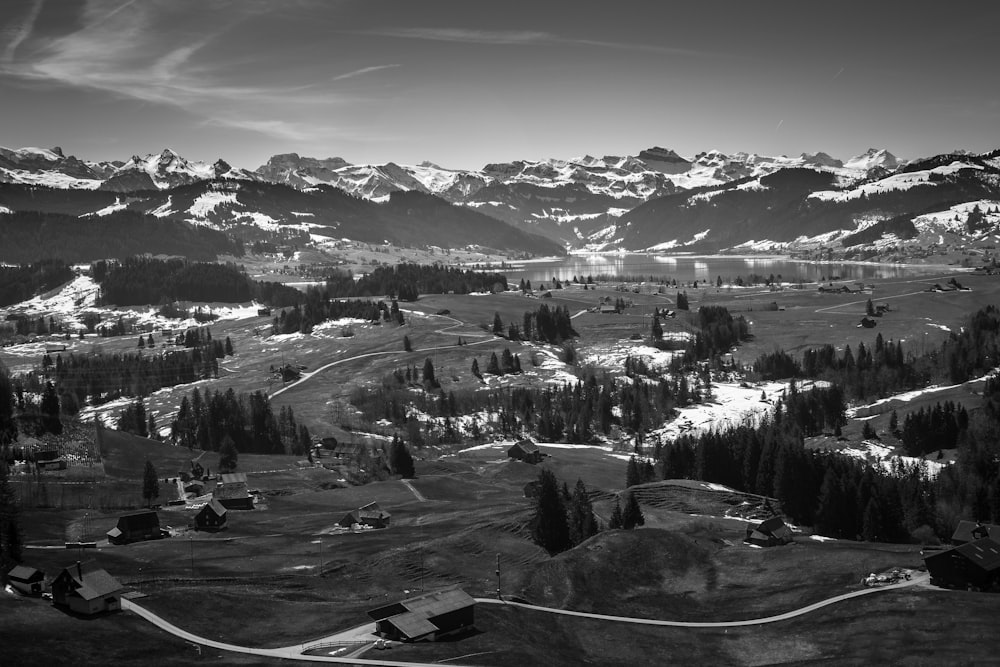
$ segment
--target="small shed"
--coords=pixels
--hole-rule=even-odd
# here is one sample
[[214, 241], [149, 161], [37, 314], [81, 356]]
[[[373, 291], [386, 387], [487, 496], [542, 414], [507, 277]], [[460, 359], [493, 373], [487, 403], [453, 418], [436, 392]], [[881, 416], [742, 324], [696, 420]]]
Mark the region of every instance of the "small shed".
[[952, 548], [928, 554], [924, 559], [933, 584], [951, 588], [975, 588], [981, 590], [988, 590], [1000, 584], [1000, 543], [990, 538], [982, 538]]
[[877, 321], [871, 317], [865, 316], [861, 320], [858, 326], [865, 328], [873, 328], [877, 326]]
[[369, 611], [368, 615], [376, 622], [376, 634], [389, 639], [406, 642], [433, 641], [471, 629], [474, 625], [474, 614], [475, 600], [459, 588], [425, 594], [404, 600]]
[[775, 516], [767, 519], [756, 526], [747, 525], [745, 543], [765, 547], [769, 547], [787, 544], [793, 542], [793, 537], [790, 529], [780, 517]]
[[1000, 543], [1000, 526], [965, 520], [961, 520], [958, 525], [951, 538], [952, 545], [957, 546], [983, 538], [988, 537]]
[[28, 566], [18, 565], [11, 569], [8, 573], [9, 584], [16, 590], [26, 595], [40, 595], [44, 586], [44, 572]]
[[86, 615], [92, 615], [102, 612], [119, 610], [121, 594], [124, 587], [106, 571], [97, 567], [93, 562], [82, 564], [78, 562], [62, 570], [52, 583], [53, 604], [67, 607], [74, 612]]
[[196, 515], [194, 521], [197, 530], [218, 530], [225, 527], [227, 519], [227, 508], [220, 502], [213, 498], [210, 502], [206, 503]]
[[390, 523], [391, 517], [390, 513], [381, 509], [377, 502], [373, 502], [347, 513], [337, 524], [343, 527], [350, 528], [355, 525], [362, 526], [367, 526], [373, 528], [387, 528]]
[[513, 459], [522, 461], [533, 464], [540, 462], [545, 455], [531, 439], [524, 439], [517, 442], [508, 449], [508, 457]]
[[145, 540], [158, 539], [164, 536], [164, 532], [160, 528], [158, 516], [155, 511], [150, 510], [120, 516], [115, 528], [106, 532], [109, 543], [120, 545], [132, 542]]

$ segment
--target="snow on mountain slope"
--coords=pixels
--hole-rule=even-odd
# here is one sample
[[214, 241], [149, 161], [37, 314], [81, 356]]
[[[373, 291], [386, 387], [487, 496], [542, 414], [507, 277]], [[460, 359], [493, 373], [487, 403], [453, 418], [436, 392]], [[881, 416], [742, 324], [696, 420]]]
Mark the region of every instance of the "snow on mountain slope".
[[950, 164], [924, 170], [895, 174], [845, 191], [817, 191], [810, 194], [809, 198], [825, 201], [843, 202], [869, 195], [895, 191], [902, 191], [918, 186], [934, 185], [938, 178], [955, 173], [963, 169], [983, 170], [981, 166], [965, 162], [954, 161]]
[[870, 148], [862, 154], [854, 157], [844, 163], [844, 167], [850, 170], [860, 172], [867, 172], [872, 169], [878, 167], [890, 170], [898, 168], [902, 163], [898, 158], [888, 151], [884, 149]]
[[963, 233], [967, 231], [967, 222], [970, 216], [977, 207], [982, 214], [984, 226], [993, 229], [1000, 224], [1000, 200], [980, 200], [956, 204], [945, 210], [920, 215], [913, 218], [912, 223], [918, 232], [942, 232]]

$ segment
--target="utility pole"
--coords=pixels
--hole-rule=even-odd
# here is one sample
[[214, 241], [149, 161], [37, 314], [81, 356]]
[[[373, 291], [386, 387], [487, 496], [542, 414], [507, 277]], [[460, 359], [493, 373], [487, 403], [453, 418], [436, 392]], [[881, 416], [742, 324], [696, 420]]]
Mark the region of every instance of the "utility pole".
[[499, 552], [496, 557], [496, 569], [497, 585], [496, 594], [498, 600], [502, 600], [501, 589], [501, 581], [500, 558]]
[[193, 544], [193, 540], [191, 535], [189, 533], [190, 562], [190, 566], [191, 576], [192, 580], [194, 577], [194, 563]]

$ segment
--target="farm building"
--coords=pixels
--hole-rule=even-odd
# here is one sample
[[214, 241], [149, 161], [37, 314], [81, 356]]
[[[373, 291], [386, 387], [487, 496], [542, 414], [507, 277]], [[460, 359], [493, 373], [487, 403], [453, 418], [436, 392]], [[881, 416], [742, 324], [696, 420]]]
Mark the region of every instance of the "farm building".
[[1000, 543], [1000, 526], [965, 520], [961, 520], [951, 538], [952, 545], [957, 546], [983, 538], [988, 537]]
[[990, 538], [983, 538], [951, 548], [929, 554], [923, 559], [930, 575], [932, 583], [940, 586], [959, 588], [976, 588], [980, 590], [987, 590], [1000, 584], [1000, 543]]
[[37, 595], [41, 593], [44, 586], [44, 573], [34, 568], [21, 565], [17, 565], [8, 572], [9, 583], [13, 588], [26, 595]]
[[52, 593], [54, 605], [68, 606], [71, 611], [81, 614], [91, 615], [106, 611], [115, 611], [120, 609], [120, 600], [123, 586], [103, 569], [97, 568], [95, 563], [82, 564], [78, 562], [62, 570], [52, 583]]
[[787, 544], [793, 541], [791, 530], [780, 517], [772, 517], [762, 522], [756, 526], [748, 526], [746, 530], [746, 537], [744, 542], [764, 547], [769, 547]]
[[233, 510], [253, 510], [253, 499], [249, 494], [247, 484], [247, 478], [245, 473], [224, 473], [219, 476], [219, 481], [213, 493], [213, 499], [218, 500], [225, 508]]
[[217, 530], [225, 526], [227, 519], [227, 508], [217, 500], [213, 498], [210, 502], [206, 503], [196, 515], [194, 519], [196, 529], [201, 530]]
[[508, 449], [508, 457], [511, 458], [533, 464], [540, 462], [545, 455], [531, 439], [524, 439], [517, 442]]
[[160, 528], [158, 514], [151, 510], [120, 516], [116, 528], [107, 531], [107, 537], [110, 543], [120, 545], [142, 540], [159, 539], [164, 536], [164, 531]]
[[332, 457], [343, 461], [354, 461], [360, 459], [365, 452], [366, 446], [359, 443], [336, 443], [332, 449], [331, 454]]
[[391, 514], [381, 509], [376, 501], [347, 513], [337, 524], [348, 529], [355, 525], [362, 526], [368, 526], [372, 528], [388, 528], [391, 518]]
[[368, 615], [376, 622], [376, 634], [389, 639], [408, 642], [423, 641], [435, 641], [444, 637], [472, 628], [474, 624], [474, 612], [475, 600], [461, 589], [452, 589], [427, 594], [404, 600], [369, 611]]

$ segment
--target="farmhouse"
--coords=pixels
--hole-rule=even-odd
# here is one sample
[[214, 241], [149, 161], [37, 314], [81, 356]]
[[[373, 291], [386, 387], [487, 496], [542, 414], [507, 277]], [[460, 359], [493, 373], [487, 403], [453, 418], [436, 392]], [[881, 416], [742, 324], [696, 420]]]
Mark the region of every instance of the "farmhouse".
[[144, 511], [120, 516], [116, 527], [106, 532], [108, 540], [111, 544], [121, 545], [143, 540], [159, 539], [164, 536], [164, 531], [160, 528], [158, 516], [155, 511]]
[[988, 590], [1000, 583], [1000, 543], [989, 538], [983, 538], [948, 549], [928, 554], [924, 559], [933, 584], [953, 588], [975, 588], [981, 590]]
[[531, 439], [524, 439], [517, 442], [508, 449], [508, 457], [513, 459], [522, 461], [533, 464], [540, 462], [545, 455]]
[[791, 531], [780, 517], [771, 517], [754, 527], [748, 525], [744, 542], [764, 547], [776, 546], [791, 543], [793, 539]]
[[958, 525], [951, 538], [952, 545], [957, 546], [983, 538], [988, 537], [1000, 543], [1000, 526], [965, 520], [961, 520]]
[[20, 565], [17, 565], [8, 572], [9, 583], [13, 588], [26, 595], [37, 595], [41, 593], [44, 585], [44, 573], [34, 568]]
[[249, 494], [247, 486], [247, 478], [245, 473], [224, 473], [219, 476], [219, 481], [213, 493], [213, 499], [218, 500], [225, 508], [233, 510], [253, 510], [253, 499]]
[[474, 612], [475, 600], [461, 589], [452, 589], [427, 594], [401, 601], [369, 611], [368, 615], [376, 622], [376, 634], [386, 638], [404, 642], [433, 641], [472, 628], [474, 624]]
[[873, 328], [877, 325], [877, 321], [871, 317], [865, 316], [861, 320], [858, 326], [866, 328]]
[[390, 513], [381, 509], [377, 502], [373, 502], [347, 513], [337, 524], [343, 527], [350, 528], [355, 525], [362, 526], [367, 526], [373, 528], [388, 528], [391, 518]]
[[120, 600], [123, 586], [103, 569], [98, 569], [94, 563], [82, 564], [78, 562], [64, 569], [52, 583], [53, 604], [69, 607], [71, 611], [81, 614], [92, 615], [105, 611], [120, 610]]
[[217, 530], [225, 527], [227, 519], [227, 508], [220, 502], [213, 498], [210, 502], [206, 503], [194, 518], [195, 526], [197, 530]]

